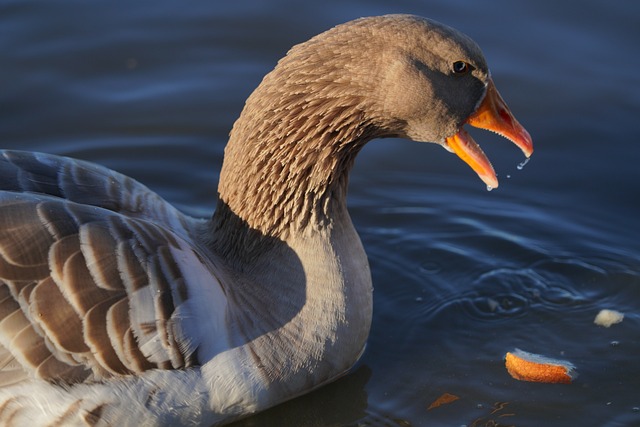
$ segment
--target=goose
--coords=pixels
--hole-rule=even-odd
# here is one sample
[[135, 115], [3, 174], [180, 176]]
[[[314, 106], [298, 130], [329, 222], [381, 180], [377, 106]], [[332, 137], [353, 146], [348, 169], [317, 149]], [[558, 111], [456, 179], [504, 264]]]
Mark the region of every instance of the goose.
[[497, 175], [483, 151], [464, 129], [465, 124], [493, 131], [513, 142], [528, 158], [533, 152], [532, 139], [510, 111], [496, 89], [481, 50], [468, 36], [430, 19], [409, 15], [387, 15], [354, 20], [337, 26], [292, 48], [251, 94], [232, 129], [224, 153], [215, 211], [209, 218], [190, 218], [136, 180], [92, 163], [49, 154], [4, 150], [0, 154], [0, 423], [5, 426], [205, 426], [225, 424], [309, 392], [348, 373], [364, 351], [372, 319], [372, 282], [367, 257], [348, 213], [346, 201], [349, 172], [359, 151], [372, 139], [392, 137], [439, 144], [465, 161], [488, 187], [498, 187]]

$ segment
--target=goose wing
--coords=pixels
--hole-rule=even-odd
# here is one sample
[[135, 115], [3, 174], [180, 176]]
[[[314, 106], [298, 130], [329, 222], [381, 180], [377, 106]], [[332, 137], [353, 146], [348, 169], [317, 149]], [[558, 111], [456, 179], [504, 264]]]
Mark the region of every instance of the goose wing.
[[[16, 152], [3, 152], [0, 170], [0, 368], [0, 385], [17, 382], [28, 376], [69, 383], [118, 375], [134, 374], [151, 368], [178, 369], [198, 364], [198, 350], [212, 335], [221, 330], [226, 306], [225, 296], [211, 263], [189, 240], [179, 219], [168, 219], [172, 207], [136, 181], [100, 167], [59, 157]], [[166, 206], [158, 211], [150, 210], [149, 205]], [[180, 232], [173, 231], [168, 225], [174, 224]]]
[[161, 223], [179, 233], [190, 226], [194, 220], [185, 216], [150, 189], [132, 178], [90, 162], [54, 155], [13, 150], [0, 150], [0, 191], [44, 194], [81, 204], [102, 208], [128, 216]]

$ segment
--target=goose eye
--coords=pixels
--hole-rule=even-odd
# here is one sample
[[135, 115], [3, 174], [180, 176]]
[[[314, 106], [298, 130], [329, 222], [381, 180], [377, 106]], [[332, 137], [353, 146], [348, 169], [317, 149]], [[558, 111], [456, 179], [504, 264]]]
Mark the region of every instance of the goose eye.
[[456, 74], [461, 75], [465, 74], [470, 70], [471, 66], [467, 63], [463, 61], [457, 61], [453, 63], [452, 69], [455, 75]]

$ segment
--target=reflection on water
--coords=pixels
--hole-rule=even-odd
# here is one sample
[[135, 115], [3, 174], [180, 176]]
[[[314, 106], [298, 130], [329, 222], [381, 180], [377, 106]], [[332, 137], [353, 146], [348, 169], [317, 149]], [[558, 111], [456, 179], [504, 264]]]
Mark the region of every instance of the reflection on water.
[[[637, 77], [640, 5], [583, 1], [578, 15], [573, 5], [546, 0], [524, 4], [502, 0], [490, 4], [448, 1], [398, 3], [398, 1], [297, 3], [243, 1], [212, 5], [158, 1], [152, 9], [141, 3], [118, 7], [112, 3], [0, 4], [4, 31], [0, 43], [0, 135], [2, 147], [66, 154], [101, 163], [140, 180], [192, 215], [207, 216], [212, 206], [226, 136], [247, 95], [289, 47], [330, 26], [359, 16], [395, 12], [412, 12], [444, 21], [467, 32], [481, 44], [488, 58], [496, 84], [518, 118], [532, 134], [535, 145], [534, 161], [524, 167], [520, 151], [488, 133], [471, 131], [495, 165], [502, 185], [490, 194], [463, 163], [437, 146], [392, 140], [374, 142], [363, 150], [352, 176], [350, 202], [352, 216], [369, 255], [375, 287], [375, 316], [368, 347], [356, 370], [339, 381], [259, 415], [240, 422], [236, 426], [493, 426], [640, 425], [640, 370], [638, 366], [640, 310], [639, 235], [637, 212], [640, 152], [634, 139], [639, 134], [640, 84]], [[504, 369], [504, 354], [515, 348], [570, 360], [581, 376], [571, 385], [532, 384], [513, 380]], [[593, 318], [604, 308], [624, 312], [624, 321], [608, 329], [594, 325]], [[460, 399], [430, 410], [429, 405], [446, 392]]]

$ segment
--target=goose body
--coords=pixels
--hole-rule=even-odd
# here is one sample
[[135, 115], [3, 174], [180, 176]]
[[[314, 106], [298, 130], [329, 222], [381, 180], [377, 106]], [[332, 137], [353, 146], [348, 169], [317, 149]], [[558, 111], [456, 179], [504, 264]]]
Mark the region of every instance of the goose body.
[[292, 49], [250, 96], [229, 137], [219, 183], [217, 208], [210, 219], [187, 217], [136, 180], [91, 163], [40, 153], [1, 151], [0, 158], [0, 424], [4, 425], [101, 425], [133, 426], [218, 425], [259, 411], [309, 391], [347, 373], [363, 352], [372, 319], [372, 286], [367, 257], [346, 209], [348, 174], [357, 153], [371, 138], [400, 137], [441, 144], [467, 162], [489, 186], [497, 186], [494, 170], [478, 146], [461, 127], [466, 123], [496, 131], [514, 142], [529, 156], [532, 151], [531, 138], [513, 117], [495, 89], [480, 49], [467, 37], [439, 23], [407, 14], [360, 19], [338, 26]]

